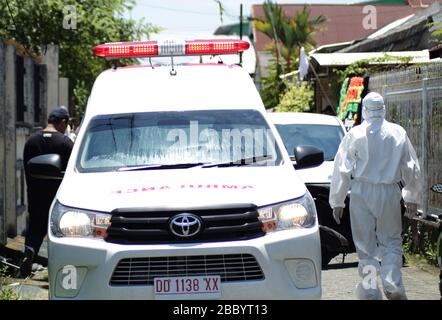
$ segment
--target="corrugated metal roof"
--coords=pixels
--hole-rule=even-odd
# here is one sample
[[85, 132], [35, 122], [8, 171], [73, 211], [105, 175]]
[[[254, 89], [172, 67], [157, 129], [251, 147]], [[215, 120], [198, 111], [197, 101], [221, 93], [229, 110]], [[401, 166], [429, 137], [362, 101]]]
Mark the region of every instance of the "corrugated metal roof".
[[[429, 50], [423, 50], [421, 51], [414, 51], [392, 52], [367, 52], [345, 53], [321, 53], [311, 54], [310, 58], [317, 62], [321, 66], [345, 66], [360, 60], [365, 59], [381, 58], [387, 55], [389, 56], [406, 57], [411, 57], [413, 58], [410, 63], [422, 63], [429, 62]], [[396, 61], [386, 61], [378, 64], [394, 64]], [[397, 62], [401, 62], [399, 59]]]
[[[423, 8], [415, 7], [405, 4], [384, 4], [376, 5], [376, 30], [364, 28], [362, 21], [366, 15], [363, 8], [368, 4], [362, 3], [356, 4], [309, 4], [308, 6], [311, 11], [310, 18], [316, 17], [323, 14], [328, 20], [323, 27], [315, 33], [315, 40], [318, 46], [361, 39], [363, 39], [375, 31], [398, 19], [405, 17], [417, 12]], [[256, 51], [262, 51], [272, 41], [267, 36], [253, 28]], [[286, 15], [292, 17], [295, 13], [303, 10], [304, 4], [280, 4]], [[264, 17], [263, 4], [257, 4], [252, 6], [252, 17]], [[425, 3], [434, 0], [421, 0]]]
[[414, 16], [414, 14], [413, 14], [400, 19], [399, 19], [389, 24], [375, 32], [371, 34], [366, 38], [368, 39], [372, 39], [380, 36], [399, 26], [403, 24]]
[[311, 53], [330, 53], [335, 52], [341, 49], [351, 45], [355, 42], [353, 41], [346, 41], [348, 42], [344, 42], [329, 44], [320, 46], [311, 51]]
[[[407, 19], [400, 21], [395, 21], [391, 28], [386, 28], [385, 32], [374, 33], [365, 39], [339, 51], [342, 52], [374, 51], [378, 51], [399, 50], [394, 45], [396, 42], [409, 44], [404, 48], [419, 49], [419, 43], [422, 39], [424, 33], [429, 29], [428, 22], [431, 22], [432, 18], [442, 13], [442, 7], [439, 2], [436, 1], [430, 6], [414, 14]], [[425, 48], [426, 44], [423, 48], [421, 45], [420, 49]], [[403, 45], [401, 49], [404, 49]]]

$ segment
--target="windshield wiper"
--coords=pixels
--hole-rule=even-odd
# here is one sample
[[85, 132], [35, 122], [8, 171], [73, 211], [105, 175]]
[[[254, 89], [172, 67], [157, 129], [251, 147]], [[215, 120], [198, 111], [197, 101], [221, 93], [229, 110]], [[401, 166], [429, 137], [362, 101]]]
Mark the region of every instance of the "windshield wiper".
[[199, 162], [201, 163], [189, 163], [167, 164], [156, 164], [146, 165], [132, 166], [122, 167], [116, 170], [119, 171], [134, 171], [151, 170], [172, 169], [183, 169], [190, 168], [198, 166], [201, 166], [208, 163]]
[[242, 166], [266, 160], [271, 160], [274, 158], [271, 156], [260, 156], [256, 157], [244, 158], [233, 161], [228, 162], [212, 163], [205, 162], [189, 163], [167, 164], [156, 164], [133, 166], [128, 166], [117, 169], [117, 171], [135, 171], [150, 170], [173, 169], [183, 169], [195, 167], [200, 166], [203, 168], [220, 167], [227, 167]]
[[233, 161], [216, 163], [203, 164], [201, 168], [223, 167], [228, 167], [241, 166], [250, 165], [250, 164], [266, 160], [271, 160], [274, 158], [271, 156], [263, 155], [265, 156], [254, 157], [244, 158]]

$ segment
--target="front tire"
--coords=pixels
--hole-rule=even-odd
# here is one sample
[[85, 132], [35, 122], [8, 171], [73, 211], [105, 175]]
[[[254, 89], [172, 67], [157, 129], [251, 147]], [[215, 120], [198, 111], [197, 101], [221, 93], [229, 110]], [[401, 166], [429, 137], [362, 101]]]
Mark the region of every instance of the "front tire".
[[329, 251], [327, 248], [323, 247], [321, 249], [321, 255], [322, 261], [321, 263], [322, 269], [325, 269], [332, 259], [338, 255], [340, 253]]

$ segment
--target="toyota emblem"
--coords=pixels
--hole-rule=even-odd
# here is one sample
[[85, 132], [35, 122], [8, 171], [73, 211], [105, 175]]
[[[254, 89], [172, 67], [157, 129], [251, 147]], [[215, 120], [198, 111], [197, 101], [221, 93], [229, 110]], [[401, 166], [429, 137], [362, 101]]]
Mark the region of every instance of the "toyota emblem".
[[172, 233], [177, 236], [182, 237], [192, 237], [200, 232], [202, 223], [199, 217], [193, 214], [187, 213], [184, 213], [173, 216], [169, 223], [169, 227]]

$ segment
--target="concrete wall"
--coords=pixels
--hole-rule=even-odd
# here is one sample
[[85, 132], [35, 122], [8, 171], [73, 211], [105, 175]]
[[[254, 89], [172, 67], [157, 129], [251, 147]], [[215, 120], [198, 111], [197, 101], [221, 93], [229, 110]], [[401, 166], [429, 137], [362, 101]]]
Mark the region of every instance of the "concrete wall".
[[5, 74], [5, 45], [0, 40], [0, 244], [5, 243], [6, 239], [6, 222], [5, 199], [5, 177], [6, 173], [5, 156], [5, 150], [6, 152], [5, 143], [6, 139], [5, 134], [5, 83], [6, 79]]
[[24, 57], [23, 90], [24, 98], [24, 121], [16, 124], [16, 129], [16, 219], [15, 234], [19, 235], [24, 233], [26, 229], [28, 217], [26, 203], [27, 205], [27, 201], [25, 179], [23, 159], [23, 154], [24, 146], [35, 124], [35, 101], [34, 97], [35, 89], [35, 64], [31, 57]]
[[54, 45], [48, 45], [43, 48], [42, 52], [44, 53], [43, 58], [43, 62], [47, 67], [47, 100], [46, 109], [48, 114], [58, 105], [59, 99], [58, 97], [59, 93], [59, 50], [58, 46]]
[[30, 57], [24, 57], [24, 66], [25, 70], [24, 79], [24, 103], [25, 105], [24, 122], [31, 125], [34, 123], [34, 98], [33, 100], [34, 94], [34, 63]]
[[[28, 216], [27, 209], [27, 201], [23, 159], [23, 152], [25, 143], [33, 131], [46, 125], [48, 112], [60, 103], [68, 106], [69, 99], [68, 79], [62, 79], [59, 86], [58, 67], [58, 46], [48, 45], [43, 61], [47, 64], [38, 64], [30, 57], [26, 56], [22, 58], [17, 55], [14, 44], [7, 44], [0, 38], [0, 245], [5, 244], [8, 237], [25, 234]], [[23, 63], [23, 69], [21, 65], [21, 59]], [[18, 67], [16, 61], [20, 62]], [[23, 105], [19, 102], [23, 100]]]
[[40, 112], [39, 119], [40, 117], [39, 123], [35, 123], [35, 126], [39, 126], [43, 127], [46, 125], [48, 116], [48, 112], [47, 108], [48, 102], [48, 97], [47, 90], [48, 92], [47, 71], [47, 66], [45, 65], [39, 65], [38, 68], [39, 94], [39, 100]]
[[5, 51], [5, 75], [6, 79], [5, 84], [5, 106], [4, 110], [5, 148], [5, 164], [6, 168], [5, 177], [5, 200], [6, 222], [6, 229], [7, 233], [15, 234], [16, 230], [16, 148], [16, 87], [16, 75], [15, 71], [16, 59], [16, 51], [14, 46], [8, 45]]
[[60, 78], [59, 79], [59, 90], [58, 101], [58, 105], [63, 106], [64, 106], [69, 109], [69, 79], [67, 78], [62, 77]]
[[16, 130], [16, 185], [16, 219], [15, 234], [19, 235], [24, 234], [27, 224], [28, 217], [27, 206], [27, 195], [26, 188], [24, 167], [23, 158], [23, 154], [24, 146], [31, 133], [31, 128], [25, 127], [17, 127]]

